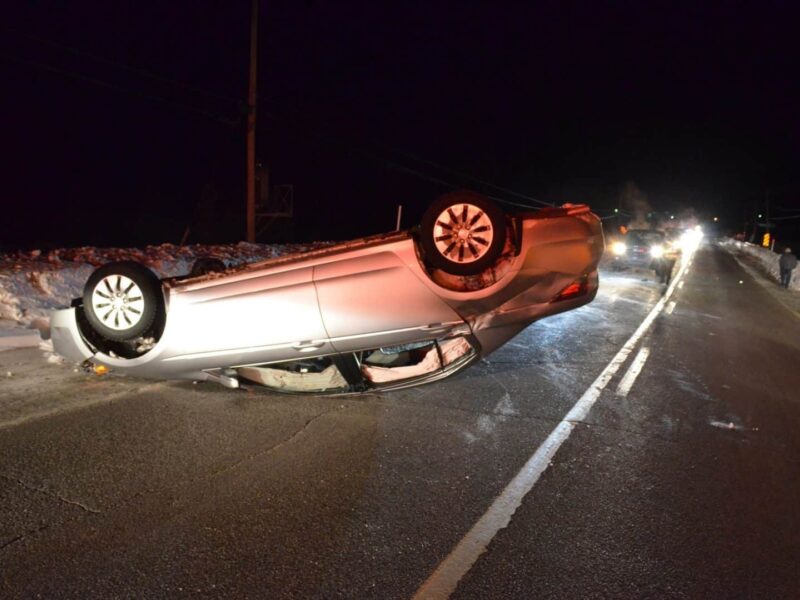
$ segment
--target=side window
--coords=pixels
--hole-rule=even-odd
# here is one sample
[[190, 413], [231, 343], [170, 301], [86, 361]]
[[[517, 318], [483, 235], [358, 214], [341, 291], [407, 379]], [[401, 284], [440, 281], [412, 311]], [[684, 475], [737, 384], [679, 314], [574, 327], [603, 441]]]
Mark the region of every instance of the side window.
[[389, 347], [378, 348], [361, 353], [361, 372], [371, 383], [380, 384], [421, 377], [439, 372], [463, 357], [473, 354], [473, 348], [463, 336], [446, 340], [421, 342]]
[[337, 367], [328, 356], [311, 358], [264, 365], [241, 367], [236, 369], [238, 376], [243, 379], [275, 390], [289, 392], [331, 392], [342, 391], [348, 387], [348, 383]]

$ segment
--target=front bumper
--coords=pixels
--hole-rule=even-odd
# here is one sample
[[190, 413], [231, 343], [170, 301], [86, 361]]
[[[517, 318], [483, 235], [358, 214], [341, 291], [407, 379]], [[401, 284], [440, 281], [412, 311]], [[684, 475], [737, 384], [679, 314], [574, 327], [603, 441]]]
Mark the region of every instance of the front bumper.
[[71, 361], [79, 363], [91, 358], [95, 354], [84, 340], [78, 327], [76, 312], [75, 308], [53, 311], [51, 318], [51, 336], [55, 352]]

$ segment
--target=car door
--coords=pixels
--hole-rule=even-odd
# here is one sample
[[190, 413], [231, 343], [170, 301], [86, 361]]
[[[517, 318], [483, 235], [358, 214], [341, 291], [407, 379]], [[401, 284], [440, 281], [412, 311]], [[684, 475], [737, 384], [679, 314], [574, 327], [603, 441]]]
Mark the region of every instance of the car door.
[[167, 360], [195, 360], [207, 358], [219, 366], [265, 363], [330, 353], [334, 351], [325, 332], [312, 279], [312, 267], [295, 268], [233, 275], [174, 290], [170, 297], [167, 334], [170, 340]]
[[455, 327], [465, 325], [459, 315], [411, 272], [394, 252], [385, 251], [359, 256], [355, 256], [315, 266], [314, 277], [324, 326], [336, 351], [343, 352], [389, 346], [441, 337]]

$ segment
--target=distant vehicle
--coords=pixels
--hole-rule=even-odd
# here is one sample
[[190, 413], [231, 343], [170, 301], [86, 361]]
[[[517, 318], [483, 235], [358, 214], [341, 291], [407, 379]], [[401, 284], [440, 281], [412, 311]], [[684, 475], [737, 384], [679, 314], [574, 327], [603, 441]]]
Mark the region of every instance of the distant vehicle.
[[471, 192], [454, 192], [440, 197], [425, 214], [420, 227], [229, 269], [220, 263], [208, 262], [196, 271], [211, 271], [200, 275], [159, 280], [149, 269], [133, 261], [102, 265], [88, 278], [83, 295], [68, 308], [53, 312], [51, 328], [55, 352], [75, 361], [147, 378], [216, 381], [229, 387], [262, 386], [283, 392], [342, 393], [396, 389], [425, 383], [453, 375], [495, 350], [535, 320], [579, 307], [594, 299], [598, 285], [597, 265], [604, 249], [600, 220], [584, 205], [570, 205], [508, 216], [486, 198]]
[[631, 229], [623, 236], [611, 242], [611, 251], [614, 258], [614, 265], [619, 268], [632, 267], [652, 268], [653, 260], [661, 258], [666, 250], [666, 238], [663, 231], [638, 229]]

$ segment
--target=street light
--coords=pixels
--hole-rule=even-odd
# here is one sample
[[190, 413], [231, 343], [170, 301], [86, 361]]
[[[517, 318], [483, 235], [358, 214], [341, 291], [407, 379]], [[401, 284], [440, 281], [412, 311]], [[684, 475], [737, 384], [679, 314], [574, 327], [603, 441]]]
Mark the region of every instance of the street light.
[[714, 217], [713, 220], [714, 222], [718, 222], [718, 217]]

